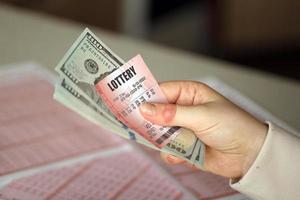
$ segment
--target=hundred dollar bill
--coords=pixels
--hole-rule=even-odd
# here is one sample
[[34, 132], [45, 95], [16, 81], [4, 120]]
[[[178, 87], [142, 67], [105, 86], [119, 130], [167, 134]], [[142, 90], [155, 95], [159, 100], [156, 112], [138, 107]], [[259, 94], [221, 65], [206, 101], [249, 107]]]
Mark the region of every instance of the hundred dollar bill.
[[119, 126], [112, 122], [104, 116], [102, 114], [97, 107], [96, 107], [87, 99], [80, 93], [73, 89], [73, 87], [63, 78], [60, 82], [55, 85], [55, 92], [53, 98], [70, 109], [76, 112], [80, 115], [92, 122], [103, 127], [104, 128], [113, 132], [126, 139], [133, 140], [146, 146], [152, 148], [157, 149], [150, 143], [141, 136], [123, 128], [123, 127]]
[[116, 124], [120, 124], [115, 118], [108, 108], [106, 107], [101, 98], [97, 93], [95, 89], [94, 84], [97, 78], [123, 65], [124, 61], [120, 58], [114, 53], [99, 39], [88, 29], [86, 28], [67, 52], [63, 58], [59, 63], [55, 69], [59, 74], [62, 77], [68, 81], [72, 85], [75, 90], [80, 91], [86, 98], [90, 99], [92, 104], [98, 107], [100, 112], [107, 117]]
[[[79, 37], [65, 55], [56, 68], [61, 77], [79, 94], [89, 102], [89, 106], [93, 106], [97, 108], [99, 113], [107, 118], [116, 125], [128, 131], [128, 128], [118, 121], [106, 106], [104, 102], [96, 92], [94, 84], [101, 80], [124, 64], [124, 61], [115, 54], [100, 40], [89, 30], [85, 29], [83, 33]], [[190, 132], [184, 131], [173, 140], [163, 147], [164, 151], [185, 159], [197, 165], [202, 164], [204, 157], [204, 147], [201, 142]], [[140, 135], [135, 132], [132, 132], [135, 136]], [[76, 99], [80, 101], [81, 99]]]

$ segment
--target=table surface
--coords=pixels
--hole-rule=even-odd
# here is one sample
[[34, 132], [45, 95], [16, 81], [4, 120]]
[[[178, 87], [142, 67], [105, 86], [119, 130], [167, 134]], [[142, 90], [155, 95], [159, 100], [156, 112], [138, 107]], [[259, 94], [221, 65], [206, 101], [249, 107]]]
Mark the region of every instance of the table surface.
[[[146, 62], [156, 78], [160, 81], [167, 80], [179, 80], [198, 79], [205, 76], [213, 76], [220, 79], [247, 96], [296, 129], [300, 130], [299, 116], [300, 112], [300, 82], [253, 70], [234, 64], [194, 54], [157, 45], [134, 38], [109, 32], [93, 27], [88, 27], [119, 55], [126, 60], [139, 53], [143, 56]], [[41, 14], [14, 8], [0, 4], [0, 65], [29, 61], [33, 61], [39, 63], [52, 70], [68, 49], [85, 27], [84, 25]]]

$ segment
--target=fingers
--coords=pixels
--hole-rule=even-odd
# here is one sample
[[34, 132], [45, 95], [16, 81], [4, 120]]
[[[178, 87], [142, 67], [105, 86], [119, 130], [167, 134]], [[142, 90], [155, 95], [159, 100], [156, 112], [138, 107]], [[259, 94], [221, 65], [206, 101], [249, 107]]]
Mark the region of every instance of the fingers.
[[147, 120], [155, 124], [158, 124], [164, 126], [177, 126], [184, 127], [191, 130], [195, 132], [199, 130], [199, 122], [204, 121], [204, 117], [206, 112], [205, 106], [200, 105], [196, 106], [185, 106], [173, 104], [167, 104], [149, 103], [145, 103], [140, 106], [140, 111], [143, 117]]
[[171, 103], [169, 104], [151, 103], [147, 103], [140, 106], [140, 111], [143, 117], [147, 120], [155, 124], [166, 126], [177, 126], [184, 127], [191, 130], [195, 132], [202, 130], [200, 126], [205, 126], [210, 119], [208, 113], [208, 104], [219, 99], [223, 98], [222, 96], [209, 87], [203, 84], [197, 82], [187, 81], [174, 81], [172, 82], [167, 82], [160, 84], [161, 88], [165, 94], [167, 98]]
[[184, 160], [170, 154], [165, 153], [161, 152], [161, 157], [166, 163], [171, 164], [178, 164], [186, 162]]
[[[182, 159], [167, 153], [161, 152], [160, 154], [163, 161], [168, 164], [184, 164], [188, 167], [194, 170], [199, 170], [199, 168], [198, 168], [192, 164]], [[204, 168], [202, 168], [200, 169], [205, 171]]]
[[218, 93], [208, 86], [204, 84], [199, 82], [189, 81], [169, 81], [171, 82], [166, 82], [160, 83], [160, 87], [164, 93], [167, 98], [169, 103], [174, 103], [184, 105], [195, 105], [210, 102], [221, 96]]

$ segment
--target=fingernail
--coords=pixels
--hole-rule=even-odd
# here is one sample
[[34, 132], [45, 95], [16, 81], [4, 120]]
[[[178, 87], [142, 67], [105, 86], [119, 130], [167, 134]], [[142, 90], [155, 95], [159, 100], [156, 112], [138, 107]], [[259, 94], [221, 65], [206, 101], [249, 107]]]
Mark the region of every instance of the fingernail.
[[171, 156], [167, 156], [166, 158], [168, 162], [172, 164], [174, 161], [173, 157]]
[[143, 112], [144, 114], [152, 116], [155, 115], [156, 111], [155, 110], [155, 105], [150, 103], [144, 103], [146, 104], [142, 104], [140, 107], [142, 113]]

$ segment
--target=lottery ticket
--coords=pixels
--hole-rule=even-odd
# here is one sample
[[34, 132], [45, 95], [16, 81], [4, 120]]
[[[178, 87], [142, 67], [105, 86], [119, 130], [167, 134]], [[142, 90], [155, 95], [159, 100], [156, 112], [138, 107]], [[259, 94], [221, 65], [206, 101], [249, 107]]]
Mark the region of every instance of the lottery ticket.
[[114, 71], [96, 84], [96, 89], [114, 115], [127, 126], [143, 136], [145, 138], [153, 144], [160, 148], [166, 145], [178, 135], [183, 130], [179, 127], [169, 127], [156, 125], [144, 119], [141, 115], [138, 108], [142, 103], [149, 102], [167, 103], [167, 100], [164, 94], [161, 90], [158, 84], [140, 55], [137, 55], [125, 64]]

